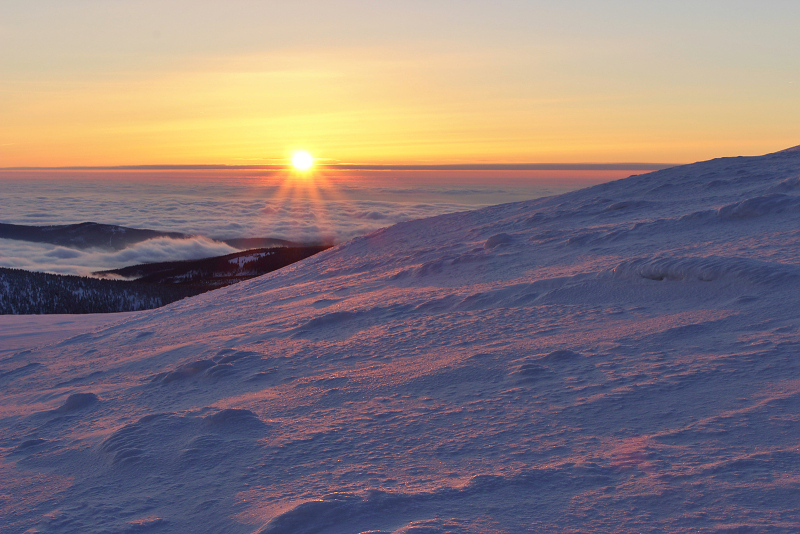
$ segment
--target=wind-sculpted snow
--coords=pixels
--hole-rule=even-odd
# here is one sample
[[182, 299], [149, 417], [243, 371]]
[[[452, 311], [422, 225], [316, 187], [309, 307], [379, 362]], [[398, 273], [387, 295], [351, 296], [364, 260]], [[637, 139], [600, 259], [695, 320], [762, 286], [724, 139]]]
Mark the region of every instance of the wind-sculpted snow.
[[66, 400], [63, 405], [56, 410], [58, 412], [69, 412], [81, 409], [89, 406], [99, 401], [98, 397], [92, 393], [76, 393], [69, 396]]
[[753, 158], [728, 158], [660, 171], [554, 197], [405, 222], [356, 239], [265, 276], [152, 310], [48, 346], [0, 352], [0, 474], [4, 482], [0, 527], [1, 532], [172, 532], [274, 534], [601, 532], [800, 532], [800, 418], [800, 216], [795, 203], [800, 152], [791, 151]]
[[770, 194], [751, 198], [732, 204], [721, 207], [717, 212], [720, 218], [725, 219], [744, 219], [782, 213], [786, 211], [791, 211], [796, 213], [800, 213], [800, 197], [792, 195], [776, 194]]
[[[610, 482], [609, 474], [602, 468], [568, 468], [561, 470], [545, 469], [524, 471], [513, 476], [480, 475], [468, 480], [462, 487], [445, 487], [430, 492], [402, 493], [371, 491], [362, 496], [344, 493], [327, 494], [318, 499], [304, 502], [270, 521], [258, 534], [308, 534], [320, 532], [382, 532], [439, 534], [472, 532], [476, 533], [485, 532], [486, 525], [457, 518], [447, 519], [436, 517], [467, 503], [479, 503], [487, 496], [511, 498], [514, 493], [524, 493], [539, 506], [551, 503], [559, 487], [586, 488], [598, 487]], [[430, 515], [430, 519], [420, 521], [413, 518]]]
[[707, 256], [703, 257], [658, 257], [650, 259], [639, 258], [623, 261], [611, 271], [616, 277], [639, 277], [651, 280], [685, 281], [694, 282], [734, 281], [734, 279], [743, 282], [767, 284], [772, 283], [786, 283], [800, 279], [800, 266], [766, 262], [746, 258]]

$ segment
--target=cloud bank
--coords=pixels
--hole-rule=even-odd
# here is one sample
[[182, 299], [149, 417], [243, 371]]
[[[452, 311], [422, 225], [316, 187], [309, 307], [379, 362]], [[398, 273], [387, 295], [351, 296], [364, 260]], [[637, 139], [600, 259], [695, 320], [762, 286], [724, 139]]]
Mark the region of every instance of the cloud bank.
[[114, 252], [91, 250], [81, 250], [53, 245], [13, 240], [0, 239], [0, 266], [35, 271], [86, 276], [95, 271], [115, 268], [130, 265], [168, 261], [197, 259], [233, 253], [237, 250], [225, 244], [202, 237], [188, 239], [157, 238], [141, 242], [122, 250]]
[[115, 253], [79, 250], [17, 241], [0, 240], [0, 266], [67, 274], [81, 274], [140, 263], [202, 258], [236, 251], [218, 240], [243, 237], [276, 238], [300, 242], [341, 242], [399, 222], [496, 204], [557, 194], [617, 177], [606, 174], [569, 181], [562, 174], [536, 179], [516, 174], [497, 176], [463, 174], [460, 183], [444, 172], [420, 173], [381, 172], [371, 174], [324, 176], [310, 187], [276, 175], [234, 175], [219, 171], [155, 171], [95, 172], [69, 171], [13, 172], [0, 170], [3, 194], [0, 198], [0, 222], [33, 225], [69, 224], [89, 221], [123, 226], [177, 232], [208, 237], [188, 240], [154, 239]]

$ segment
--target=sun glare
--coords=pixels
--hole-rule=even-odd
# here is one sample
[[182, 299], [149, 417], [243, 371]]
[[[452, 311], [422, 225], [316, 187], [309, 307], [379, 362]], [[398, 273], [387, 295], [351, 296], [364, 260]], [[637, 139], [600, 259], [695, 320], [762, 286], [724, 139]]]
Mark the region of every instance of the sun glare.
[[306, 171], [310, 169], [313, 165], [314, 159], [312, 155], [306, 151], [298, 151], [293, 154], [291, 159], [293, 167], [297, 170], [302, 171]]

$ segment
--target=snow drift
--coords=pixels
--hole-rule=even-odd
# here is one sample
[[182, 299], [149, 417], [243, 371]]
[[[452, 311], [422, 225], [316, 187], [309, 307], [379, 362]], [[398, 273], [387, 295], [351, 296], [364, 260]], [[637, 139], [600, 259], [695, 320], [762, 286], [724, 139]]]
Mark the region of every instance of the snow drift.
[[0, 362], [3, 497], [0, 503], [2, 532], [414, 533], [561, 532], [800, 532], [800, 280], [800, 151], [786, 151], [761, 157], [720, 159], [632, 177], [559, 196], [396, 224], [260, 278], [129, 317], [118, 324], [46, 346], [6, 355]]

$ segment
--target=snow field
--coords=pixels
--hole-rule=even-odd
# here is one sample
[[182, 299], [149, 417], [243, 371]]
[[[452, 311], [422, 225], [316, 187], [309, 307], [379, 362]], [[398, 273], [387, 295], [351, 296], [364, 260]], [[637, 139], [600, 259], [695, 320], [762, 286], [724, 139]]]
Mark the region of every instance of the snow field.
[[268, 275], [133, 316], [124, 322], [40, 348], [2, 355], [0, 362], [0, 474], [8, 481], [0, 507], [2, 532], [414, 533], [613, 532], [800, 532], [800, 316], [800, 151], [749, 158], [726, 158], [656, 172], [553, 197], [406, 222], [351, 241]]

